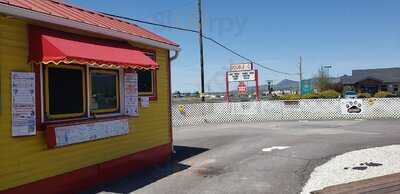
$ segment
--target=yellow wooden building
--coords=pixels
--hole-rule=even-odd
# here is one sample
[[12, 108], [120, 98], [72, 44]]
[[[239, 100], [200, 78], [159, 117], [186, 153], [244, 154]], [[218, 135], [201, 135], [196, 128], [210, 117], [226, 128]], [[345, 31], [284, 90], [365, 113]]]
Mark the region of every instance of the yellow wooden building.
[[0, 193], [72, 193], [89, 186], [103, 182], [164, 161], [170, 157], [172, 145], [170, 83], [170, 64], [180, 50], [177, 44], [138, 26], [109, 16], [51, 0], [0, 0]]

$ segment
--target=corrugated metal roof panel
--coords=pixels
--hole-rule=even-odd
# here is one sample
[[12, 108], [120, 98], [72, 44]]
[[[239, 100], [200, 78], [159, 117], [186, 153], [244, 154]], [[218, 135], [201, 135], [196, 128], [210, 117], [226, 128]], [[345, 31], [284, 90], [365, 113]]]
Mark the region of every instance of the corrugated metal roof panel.
[[63, 3], [53, 0], [0, 0], [0, 3], [6, 4], [49, 15], [63, 18], [92, 25], [117, 31], [140, 37], [145, 38], [164, 43], [171, 45], [178, 46], [177, 44], [165, 38], [147, 30], [136, 25], [96, 12], [84, 9], [78, 7]]

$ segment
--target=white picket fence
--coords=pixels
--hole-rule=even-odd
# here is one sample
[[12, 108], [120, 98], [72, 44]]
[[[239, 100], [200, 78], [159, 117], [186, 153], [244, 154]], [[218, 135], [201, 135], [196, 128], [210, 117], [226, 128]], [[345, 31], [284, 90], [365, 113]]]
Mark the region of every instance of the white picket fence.
[[172, 106], [172, 114], [173, 126], [183, 126], [198, 125], [206, 123], [220, 123], [243, 122], [278, 121], [279, 120], [329, 120], [352, 119], [400, 119], [400, 98], [381, 98], [377, 99], [363, 99], [363, 114], [356, 114], [352, 115], [346, 114], [342, 114], [341, 109], [341, 103], [340, 99], [314, 99], [294, 101], [267, 101], [224, 103], [210, 103], [188, 104], [182, 105], [176, 104]]

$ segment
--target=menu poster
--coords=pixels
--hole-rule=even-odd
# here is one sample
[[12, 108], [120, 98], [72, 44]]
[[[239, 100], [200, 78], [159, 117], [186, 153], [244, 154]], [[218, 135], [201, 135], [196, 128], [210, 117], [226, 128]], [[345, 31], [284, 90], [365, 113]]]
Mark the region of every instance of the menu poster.
[[12, 136], [25, 136], [36, 135], [36, 123], [35, 100], [35, 73], [17, 72], [12, 72], [11, 76], [12, 78]]
[[138, 77], [136, 72], [125, 72], [124, 76], [124, 80], [125, 100], [125, 114], [129, 116], [138, 116]]

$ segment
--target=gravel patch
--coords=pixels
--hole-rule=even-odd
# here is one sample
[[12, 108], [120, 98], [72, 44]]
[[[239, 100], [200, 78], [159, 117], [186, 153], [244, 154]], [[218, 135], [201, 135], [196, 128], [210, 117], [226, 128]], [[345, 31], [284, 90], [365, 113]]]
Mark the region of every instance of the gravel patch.
[[314, 169], [303, 189], [302, 194], [308, 194], [312, 191], [320, 190], [326, 187], [356, 181], [377, 177], [400, 172], [400, 145], [390, 145], [392, 146], [379, 147], [360, 150], [349, 152], [335, 157], [326, 163]]

